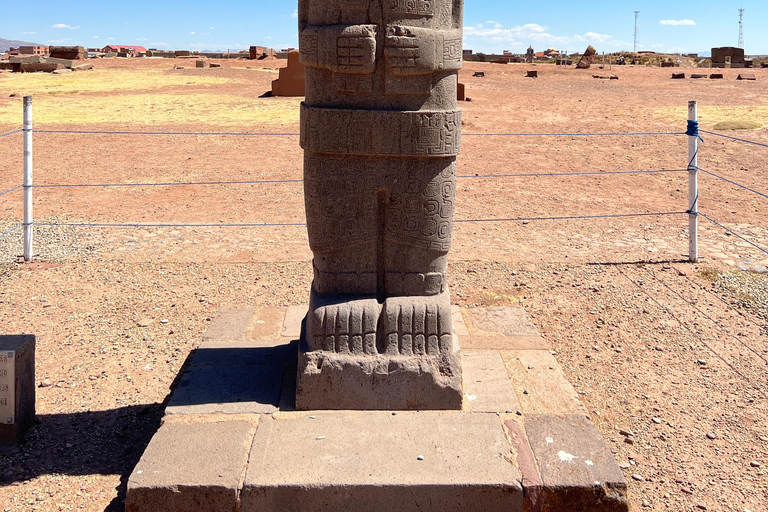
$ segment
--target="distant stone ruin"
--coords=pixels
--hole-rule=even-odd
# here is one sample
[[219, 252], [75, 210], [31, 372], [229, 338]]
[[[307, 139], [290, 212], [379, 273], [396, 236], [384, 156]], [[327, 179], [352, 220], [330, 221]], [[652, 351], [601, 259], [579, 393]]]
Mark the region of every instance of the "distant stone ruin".
[[299, 59], [299, 50], [289, 51], [287, 66], [279, 69], [279, 79], [272, 81], [271, 96], [305, 96], [305, 75], [304, 66]]
[[594, 62], [595, 54], [596, 56], [596, 51], [594, 47], [589, 45], [585, 52], [577, 64], [576, 69], [589, 69]]
[[87, 49], [81, 46], [51, 46], [49, 49], [49, 54], [51, 58], [74, 60], [80, 60], [89, 58]]
[[746, 68], [745, 54], [744, 49], [733, 47], [721, 47], [719, 48], [712, 48], [711, 52], [712, 66], [714, 68]]

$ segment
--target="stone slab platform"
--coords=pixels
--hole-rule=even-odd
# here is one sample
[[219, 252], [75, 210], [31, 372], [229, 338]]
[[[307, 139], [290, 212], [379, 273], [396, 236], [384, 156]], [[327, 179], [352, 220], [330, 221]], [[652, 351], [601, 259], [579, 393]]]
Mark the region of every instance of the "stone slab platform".
[[628, 511], [625, 478], [546, 343], [521, 308], [454, 309], [454, 324], [462, 349], [465, 411], [378, 412], [348, 411], [294, 411], [296, 342], [307, 307], [290, 308], [254, 308], [249, 318], [245, 308], [230, 308], [216, 318], [170, 402], [164, 421], [129, 480], [126, 510], [177, 512], [200, 510], [252, 511], [287, 510], [402, 510], [406, 511], [499, 510], [530, 512]]

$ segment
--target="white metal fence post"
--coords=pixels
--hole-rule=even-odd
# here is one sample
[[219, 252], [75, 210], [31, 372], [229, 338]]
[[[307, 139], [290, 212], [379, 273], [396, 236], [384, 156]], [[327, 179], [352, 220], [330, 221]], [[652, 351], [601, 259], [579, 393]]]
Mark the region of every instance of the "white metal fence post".
[[33, 136], [32, 129], [32, 96], [25, 96], [23, 99], [23, 124], [24, 180], [23, 190], [24, 200], [23, 241], [23, 257], [26, 262], [31, 262], [33, 255], [33, 209], [32, 205], [33, 199], [33, 164], [32, 141]]
[[[698, 181], [698, 135], [689, 135], [688, 149], [689, 203], [689, 261], [694, 263], [698, 262], [698, 214], [699, 210], [698, 205], [699, 194]], [[688, 108], [688, 121], [698, 122], [698, 110], [696, 101], [689, 101]]]

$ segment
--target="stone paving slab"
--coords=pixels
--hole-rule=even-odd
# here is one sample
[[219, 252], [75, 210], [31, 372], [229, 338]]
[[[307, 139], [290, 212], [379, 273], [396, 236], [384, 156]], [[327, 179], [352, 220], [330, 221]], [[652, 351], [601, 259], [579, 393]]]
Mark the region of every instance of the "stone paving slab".
[[244, 334], [244, 339], [252, 341], [274, 341], [278, 339], [284, 321], [285, 313], [285, 308], [273, 307], [260, 307], [255, 308]]
[[463, 379], [467, 401], [471, 412], [477, 412], [504, 413], [509, 412], [514, 413], [520, 410], [520, 405], [501, 356], [498, 351], [481, 350], [483, 351], [464, 351], [462, 357], [462, 365]]
[[167, 423], [162, 426], [151, 440], [139, 462], [129, 477], [125, 508], [126, 512], [237, 512], [239, 492], [255, 428], [249, 421], [226, 421], [224, 422], [197, 424]]
[[459, 343], [462, 350], [468, 349], [471, 350], [549, 350], [549, 345], [545, 339], [538, 335], [532, 336], [503, 336], [499, 335], [487, 336], [471, 336], [458, 336]]
[[301, 329], [302, 323], [308, 311], [308, 306], [290, 306], [286, 309], [284, 324], [280, 335], [284, 337], [289, 337], [293, 339], [298, 339], [301, 335]]
[[242, 364], [238, 365], [191, 365], [182, 378], [178, 388], [174, 393], [166, 409], [165, 414], [213, 414], [218, 413], [231, 414], [272, 413], [278, 409], [286, 366], [281, 364], [265, 364], [257, 365]]
[[602, 512], [626, 512], [628, 508], [624, 475], [609, 450], [598, 428], [583, 415], [570, 415], [562, 416], [533, 414], [525, 416], [525, 431], [541, 475], [542, 484], [542, 512], [551, 511], [589, 512], [598, 510]]
[[231, 339], [233, 340], [242, 339], [247, 329], [254, 311], [254, 307], [234, 307], [226, 306], [220, 308], [203, 335], [203, 339]]
[[467, 308], [462, 310], [471, 335], [486, 336], [500, 335], [505, 336], [539, 336], [538, 331], [528, 315], [522, 307], [486, 307], [484, 308]]
[[541, 350], [523, 350], [521, 351], [502, 351], [501, 354], [504, 361], [513, 386], [518, 396], [523, 414], [552, 414], [557, 415], [568, 414], [586, 414], [586, 410], [573, 387], [567, 379], [559, 364], [550, 352]]
[[324, 510], [364, 510], [372, 512], [425, 510], [446, 512], [457, 511], [523, 511], [523, 497], [519, 471], [513, 464], [511, 451], [498, 416], [494, 414], [472, 414], [460, 412], [425, 412], [407, 413], [334, 411], [313, 413], [296, 419], [278, 420], [264, 417], [255, 435], [241, 500], [243, 512], [276, 510], [310, 512]]
[[192, 358], [192, 365], [272, 364], [295, 365], [298, 350], [296, 342], [277, 344], [270, 344], [261, 342], [243, 341], [227, 341], [213, 340], [203, 342], [196, 350]]

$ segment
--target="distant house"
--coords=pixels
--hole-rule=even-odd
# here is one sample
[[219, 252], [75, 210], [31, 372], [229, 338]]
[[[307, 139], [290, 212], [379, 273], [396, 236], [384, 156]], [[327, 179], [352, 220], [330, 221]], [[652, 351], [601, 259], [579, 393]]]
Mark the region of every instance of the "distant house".
[[21, 55], [34, 55], [47, 56], [49, 53], [49, 46], [20, 46], [18, 49], [18, 53]]
[[107, 53], [124, 53], [130, 56], [135, 57], [145, 55], [147, 51], [146, 47], [141, 46], [125, 45], [106, 45], [102, 50], [102, 52]]

